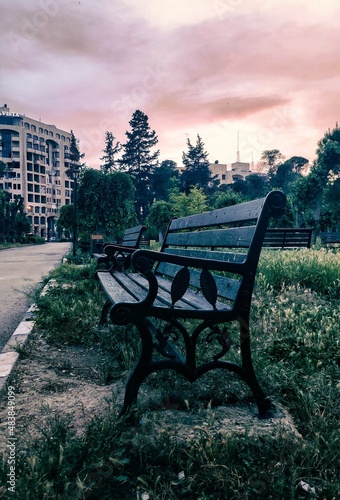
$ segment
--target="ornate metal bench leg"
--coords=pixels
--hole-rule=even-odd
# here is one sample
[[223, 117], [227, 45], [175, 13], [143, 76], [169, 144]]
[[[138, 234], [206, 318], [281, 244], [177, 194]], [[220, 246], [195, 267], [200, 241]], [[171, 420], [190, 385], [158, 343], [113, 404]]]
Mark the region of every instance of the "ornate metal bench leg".
[[240, 321], [241, 348], [242, 360], [242, 365], [246, 372], [245, 381], [252, 392], [259, 410], [259, 418], [269, 418], [275, 410], [275, 406], [263, 391], [257, 379], [252, 362], [250, 342], [249, 328], [246, 321]]
[[130, 409], [132, 405], [136, 403], [139, 389], [143, 381], [149, 374], [151, 372], [150, 367], [152, 359], [153, 343], [152, 335], [144, 321], [136, 325], [140, 333], [142, 344], [140, 357], [128, 379], [126, 386], [123, 406], [119, 416], [123, 415]]

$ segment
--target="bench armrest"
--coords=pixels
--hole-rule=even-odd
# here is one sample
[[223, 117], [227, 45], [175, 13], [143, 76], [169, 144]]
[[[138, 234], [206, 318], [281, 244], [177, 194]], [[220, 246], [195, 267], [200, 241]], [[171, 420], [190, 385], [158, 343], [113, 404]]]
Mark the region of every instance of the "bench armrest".
[[214, 271], [222, 271], [241, 274], [242, 275], [248, 271], [248, 266], [246, 261], [243, 263], [229, 262], [225, 261], [191, 257], [171, 254], [170, 253], [160, 252], [144, 249], [139, 249], [134, 251], [131, 257], [131, 262], [134, 269], [144, 274], [152, 268], [155, 262], [165, 262], [179, 265], [183, 267], [194, 267]]
[[104, 247], [103, 251], [106, 255], [113, 256], [116, 252], [125, 253], [132, 253], [136, 250], [135, 247], [129, 247], [121, 245], [115, 244], [108, 244]]

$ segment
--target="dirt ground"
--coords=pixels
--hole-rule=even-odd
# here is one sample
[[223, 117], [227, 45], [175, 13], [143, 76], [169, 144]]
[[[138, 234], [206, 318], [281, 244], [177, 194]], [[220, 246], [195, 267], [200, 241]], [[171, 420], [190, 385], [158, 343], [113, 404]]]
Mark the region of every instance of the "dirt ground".
[[[71, 425], [77, 433], [81, 433], [89, 421], [96, 415], [102, 415], [107, 411], [110, 404], [114, 401], [118, 412], [123, 396], [123, 380], [105, 385], [105, 358], [99, 348], [89, 348], [70, 346], [57, 347], [49, 345], [38, 332], [32, 332], [29, 341], [23, 349], [19, 360], [11, 375], [9, 385], [14, 388], [15, 400], [15, 427], [14, 434], [17, 439], [17, 448], [25, 448], [27, 443], [33, 438], [41, 435], [41, 430], [48, 419], [57, 414], [72, 417]], [[6, 438], [0, 440], [0, 454], [4, 454], [6, 447], [7, 420], [8, 412], [6, 390], [0, 400], [0, 435]]]

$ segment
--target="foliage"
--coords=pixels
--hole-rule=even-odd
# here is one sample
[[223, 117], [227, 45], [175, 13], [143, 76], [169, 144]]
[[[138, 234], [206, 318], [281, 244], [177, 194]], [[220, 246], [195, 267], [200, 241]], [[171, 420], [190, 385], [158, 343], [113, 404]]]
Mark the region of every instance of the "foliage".
[[218, 191], [215, 195], [213, 201], [213, 208], [217, 209], [220, 208], [235, 205], [244, 201], [245, 201], [243, 197], [238, 193], [231, 190], [226, 191], [218, 190]]
[[244, 180], [238, 180], [233, 183], [232, 187], [233, 191], [242, 195], [249, 200], [251, 200], [263, 197], [270, 191], [269, 183], [266, 177], [261, 175], [255, 174], [251, 174]]
[[[333, 130], [328, 130], [318, 144], [318, 147], [316, 151], [317, 157], [308, 176], [300, 180], [296, 187], [296, 201], [302, 211], [310, 211], [309, 218], [319, 230], [322, 229], [322, 212], [332, 207], [332, 204], [327, 206], [325, 203], [325, 195], [332, 191], [332, 186], [334, 186], [334, 195], [336, 194], [337, 188], [335, 182], [338, 178], [340, 173], [340, 130], [337, 125]], [[332, 225], [338, 224], [339, 220], [336, 216], [330, 217]]]
[[31, 226], [30, 221], [24, 212], [24, 199], [19, 195], [14, 195], [14, 201], [11, 201], [11, 197], [9, 192], [5, 190], [0, 190], [0, 241], [5, 241], [10, 242], [21, 241], [30, 230]]
[[73, 233], [73, 218], [74, 204], [72, 203], [73, 204], [68, 204], [61, 207], [58, 220], [57, 221], [57, 229], [58, 233], [62, 233], [64, 229], [69, 233]]
[[278, 166], [281, 164], [284, 157], [282, 153], [277, 149], [271, 150], [266, 150], [262, 152], [260, 163], [260, 168], [268, 173], [268, 176], [270, 184], [273, 187], [272, 181], [277, 171]]
[[70, 159], [72, 163], [77, 164], [78, 164], [83, 157], [84, 157], [84, 153], [81, 154], [79, 150], [79, 142], [76, 138], [72, 130], [71, 131], [70, 151]]
[[120, 170], [120, 166], [119, 161], [116, 160], [115, 157], [120, 151], [122, 147], [119, 141], [114, 145], [114, 140], [116, 139], [111, 132], [107, 131], [105, 135], [105, 148], [103, 151], [104, 155], [100, 159], [103, 163], [100, 168], [105, 172], [111, 172], [115, 170]]
[[200, 213], [206, 211], [208, 208], [207, 202], [207, 198], [204, 192], [203, 188], [199, 188], [196, 186], [192, 187], [188, 194], [184, 192], [180, 192], [176, 189], [171, 192], [169, 199], [172, 204], [174, 208], [175, 215], [179, 217]]
[[133, 115], [129, 123], [131, 127], [131, 131], [126, 131], [127, 140], [123, 147], [123, 152], [121, 164], [126, 171], [131, 175], [135, 188], [135, 210], [140, 222], [143, 222], [147, 216], [154, 197], [153, 182], [152, 184], [154, 169], [158, 163], [159, 150], [151, 152], [153, 147], [158, 143], [158, 138], [155, 131], [151, 131], [147, 115], [140, 110], [136, 110]]
[[291, 185], [295, 182], [298, 177], [301, 177], [301, 172], [306, 164], [308, 164], [308, 160], [305, 158], [295, 156], [278, 165], [275, 175], [273, 175], [271, 183], [276, 188], [281, 188], [287, 195], [291, 190]]
[[192, 145], [189, 138], [187, 140], [188, 151], [182, 153], [182, 160], [185, 167], [180, 177], [182, 189], [187, 195], [193, 186], [197, 186], [204, 190], [205, 194], [212, 192], [217, 188], [218, 181], [216, 180], [218, 176], [213, 176], [209, 167], [208, 153], [204, 149], [204, 144], [199, 134], [197, 134], [196, 145]]
[[107, 239], [115, 239], [128, 227], [134, 226], [137, 222], [133, 204], [134, 194], [134, 188], [131, 179], [126, 173], [120, 172], [106, 173], [94, 169], [84, 168], [80, 180], [79, 179], [77, 218], [79, 226], [79, 232], [82, 239], [89, 239], [91, 234], [103, 233]]
[[170, 220], [174, 215], [175, 210], [173, 205], [171, 203], [164, 201], [155, 201], [152, 205], [148, 216], [146, 220], [146, 224], [150, 238], [157, 240], [160, 234], [164, 234]]
[[156, 167], [153, 174], [153, 183], [155, 196], [156, 200], [161, 200], [168, 201], [169, 197], [169, 192], [174, 188], [178, 187], [179, 183], [179, 172], [174, 161], [170, 160], [164, 160], [159, 167]]
[[278, 252], [271, 250], [263, 250], [258, 270], [261, 284], [265, 279], [265, 283], [261, 286], [266, 287], [267, 282], [277, 293], [284, 287], [295, 286], [299, 286], [304, 289], [308, 289], [320, 295], [334, 299], [340, 299], [340, 253], [333, 253], [323, 249], [318, 250], [306, 249], [292, 250], [288, 251]]

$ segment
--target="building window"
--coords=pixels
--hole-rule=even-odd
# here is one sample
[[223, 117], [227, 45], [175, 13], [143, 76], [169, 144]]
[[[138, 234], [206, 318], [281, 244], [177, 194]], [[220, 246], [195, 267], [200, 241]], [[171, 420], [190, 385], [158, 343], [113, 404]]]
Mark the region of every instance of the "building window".
[[12, 154], [11, 134], [11, 132], [2, 131], [1, 136], [1, 144], [2, 148], [1, 155], [4, 158], [11, 158]]
[[29, 192], [33, 192], [33, 184], [28, 183], [27, 187], [28, 191]]
[[39, 127], [39, 133], [43, 134], [41, 133], [43, 133], [43, 128]]
[[222, 180], [226, 180], [226, 175], [224, 174], [222, 174]]
[[35, 125], [31, 125], [31, 130], [35, 132], [36, 130], [36, 126]]
[[34, 201], [33, 198], [33, 194], [28, 194], [28, 202], [33, 202]]
[[35, 203], [40, 203], [40, 195], [35, 195]]
[[39, 215], [40, 210], [39, 206], [36, 206], [34, 209], [35, 213], [38, 213]]
[[42, 225], [46, 223], [46, 218], [44, 217], [40, 217], [40, 224]]

